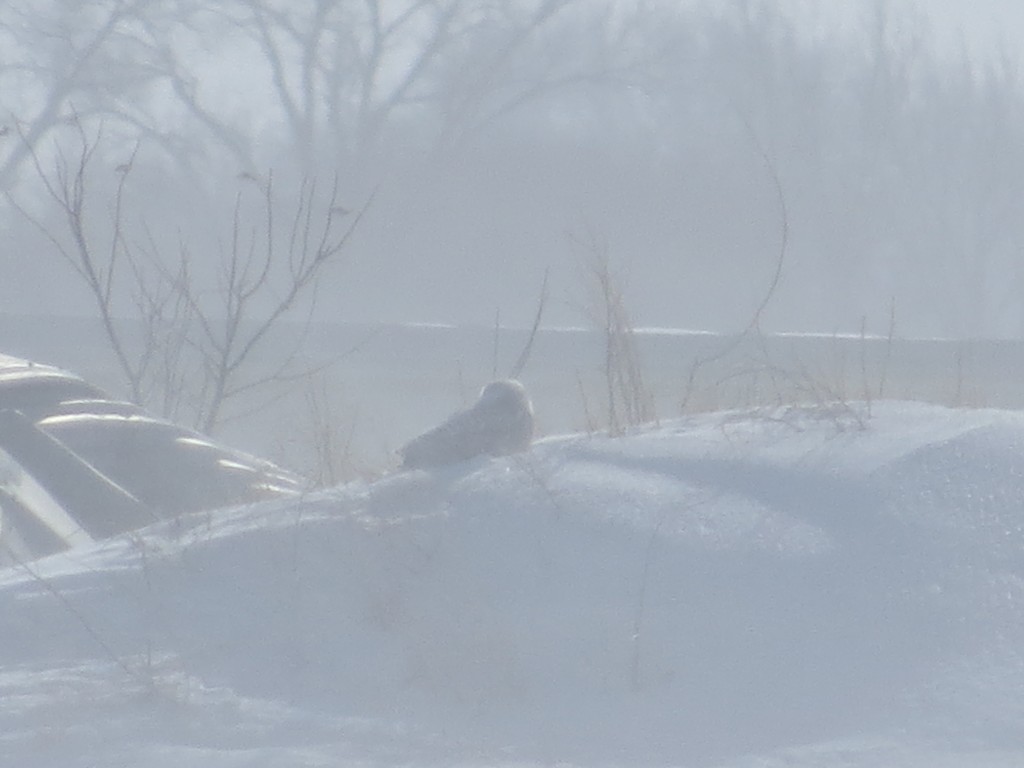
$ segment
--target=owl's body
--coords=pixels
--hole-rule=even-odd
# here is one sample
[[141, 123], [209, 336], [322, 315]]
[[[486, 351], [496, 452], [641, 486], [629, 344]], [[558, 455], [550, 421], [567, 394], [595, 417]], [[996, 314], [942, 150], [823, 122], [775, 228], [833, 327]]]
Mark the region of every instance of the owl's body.
[[399, 450], [405, 468], [419, 468], [444, 465], [466, 460], [481, 455], [505, 455], [524, 450], [530, 445], [533, 435], [533, 413], [531, 404], [523, 386], [516, 380], [497, 380], [485, 386], [475, 404], [471, 408], [454, 413], [445, 422], [414, 439]]

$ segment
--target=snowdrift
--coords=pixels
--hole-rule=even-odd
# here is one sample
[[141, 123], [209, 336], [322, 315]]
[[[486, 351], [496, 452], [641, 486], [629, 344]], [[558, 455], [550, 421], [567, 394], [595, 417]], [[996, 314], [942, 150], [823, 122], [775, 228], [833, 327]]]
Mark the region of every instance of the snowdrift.
[[18, 765], [177, 765], [516, 764], [761, 766], [1019, 765], [1024, 758], [1024, 416], [1001, 411], [964, 411], [912, 404], [717, 414], [672, 423], [617, 439], [579, 436], [548, 440], [517, 456], [399, 474], [373, 484], [346, 486], [293, 502], [273, 502], [182, 518], [95, 546], [0, 572], [0, 751]]

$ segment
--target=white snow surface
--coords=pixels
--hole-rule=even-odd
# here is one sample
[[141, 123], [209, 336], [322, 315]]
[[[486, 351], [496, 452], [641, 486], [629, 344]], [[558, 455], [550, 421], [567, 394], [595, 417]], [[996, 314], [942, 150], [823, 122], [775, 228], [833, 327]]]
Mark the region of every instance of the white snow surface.
[[729, 767], [1024, 766], [1024, 414], [891, 403], [719, 414], [676, 421], [618, 438], [575, 436], [545, 440], [525, 454], [391, 476], [374, 483], [343, 486], [302, 499], [203, 513], [0, 573], [0, 756], [11, 766], [627, 766], [718, 766]]

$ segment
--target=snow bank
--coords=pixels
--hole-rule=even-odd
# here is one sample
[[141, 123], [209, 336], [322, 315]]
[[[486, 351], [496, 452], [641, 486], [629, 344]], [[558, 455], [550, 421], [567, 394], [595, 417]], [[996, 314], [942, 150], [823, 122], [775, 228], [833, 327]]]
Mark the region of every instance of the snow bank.
[[1024, 419], [1016, 414], [885, 403], [864, 409], [820, 409], [721, 414], [669, 424], [619, 439], [572, 437], [545, 441], [524, 455], [393, 476], [371, 485], [350, 485], [293, 503], [273, 503], [191, 517], [0, 574], [0, 610], [6, 622], [0, 657], [0, 750], [21, 765], [271, 765], [564, 763], [722, 765], [1018, 765], [1024, 757], [1024, 609]]

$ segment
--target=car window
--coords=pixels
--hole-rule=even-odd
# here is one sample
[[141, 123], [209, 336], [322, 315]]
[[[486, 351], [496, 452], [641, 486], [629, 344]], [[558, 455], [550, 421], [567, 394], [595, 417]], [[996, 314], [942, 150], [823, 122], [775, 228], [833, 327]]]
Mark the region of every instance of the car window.
[[144, 417], [109, 414], [81, 414], [41, 419], [38, 427], [57, 439], [96, 469], [144, 503], [165, 516], [257, 499], [261, 496], [262, 470], [241, 456], [199, 439], [180, 427]]

